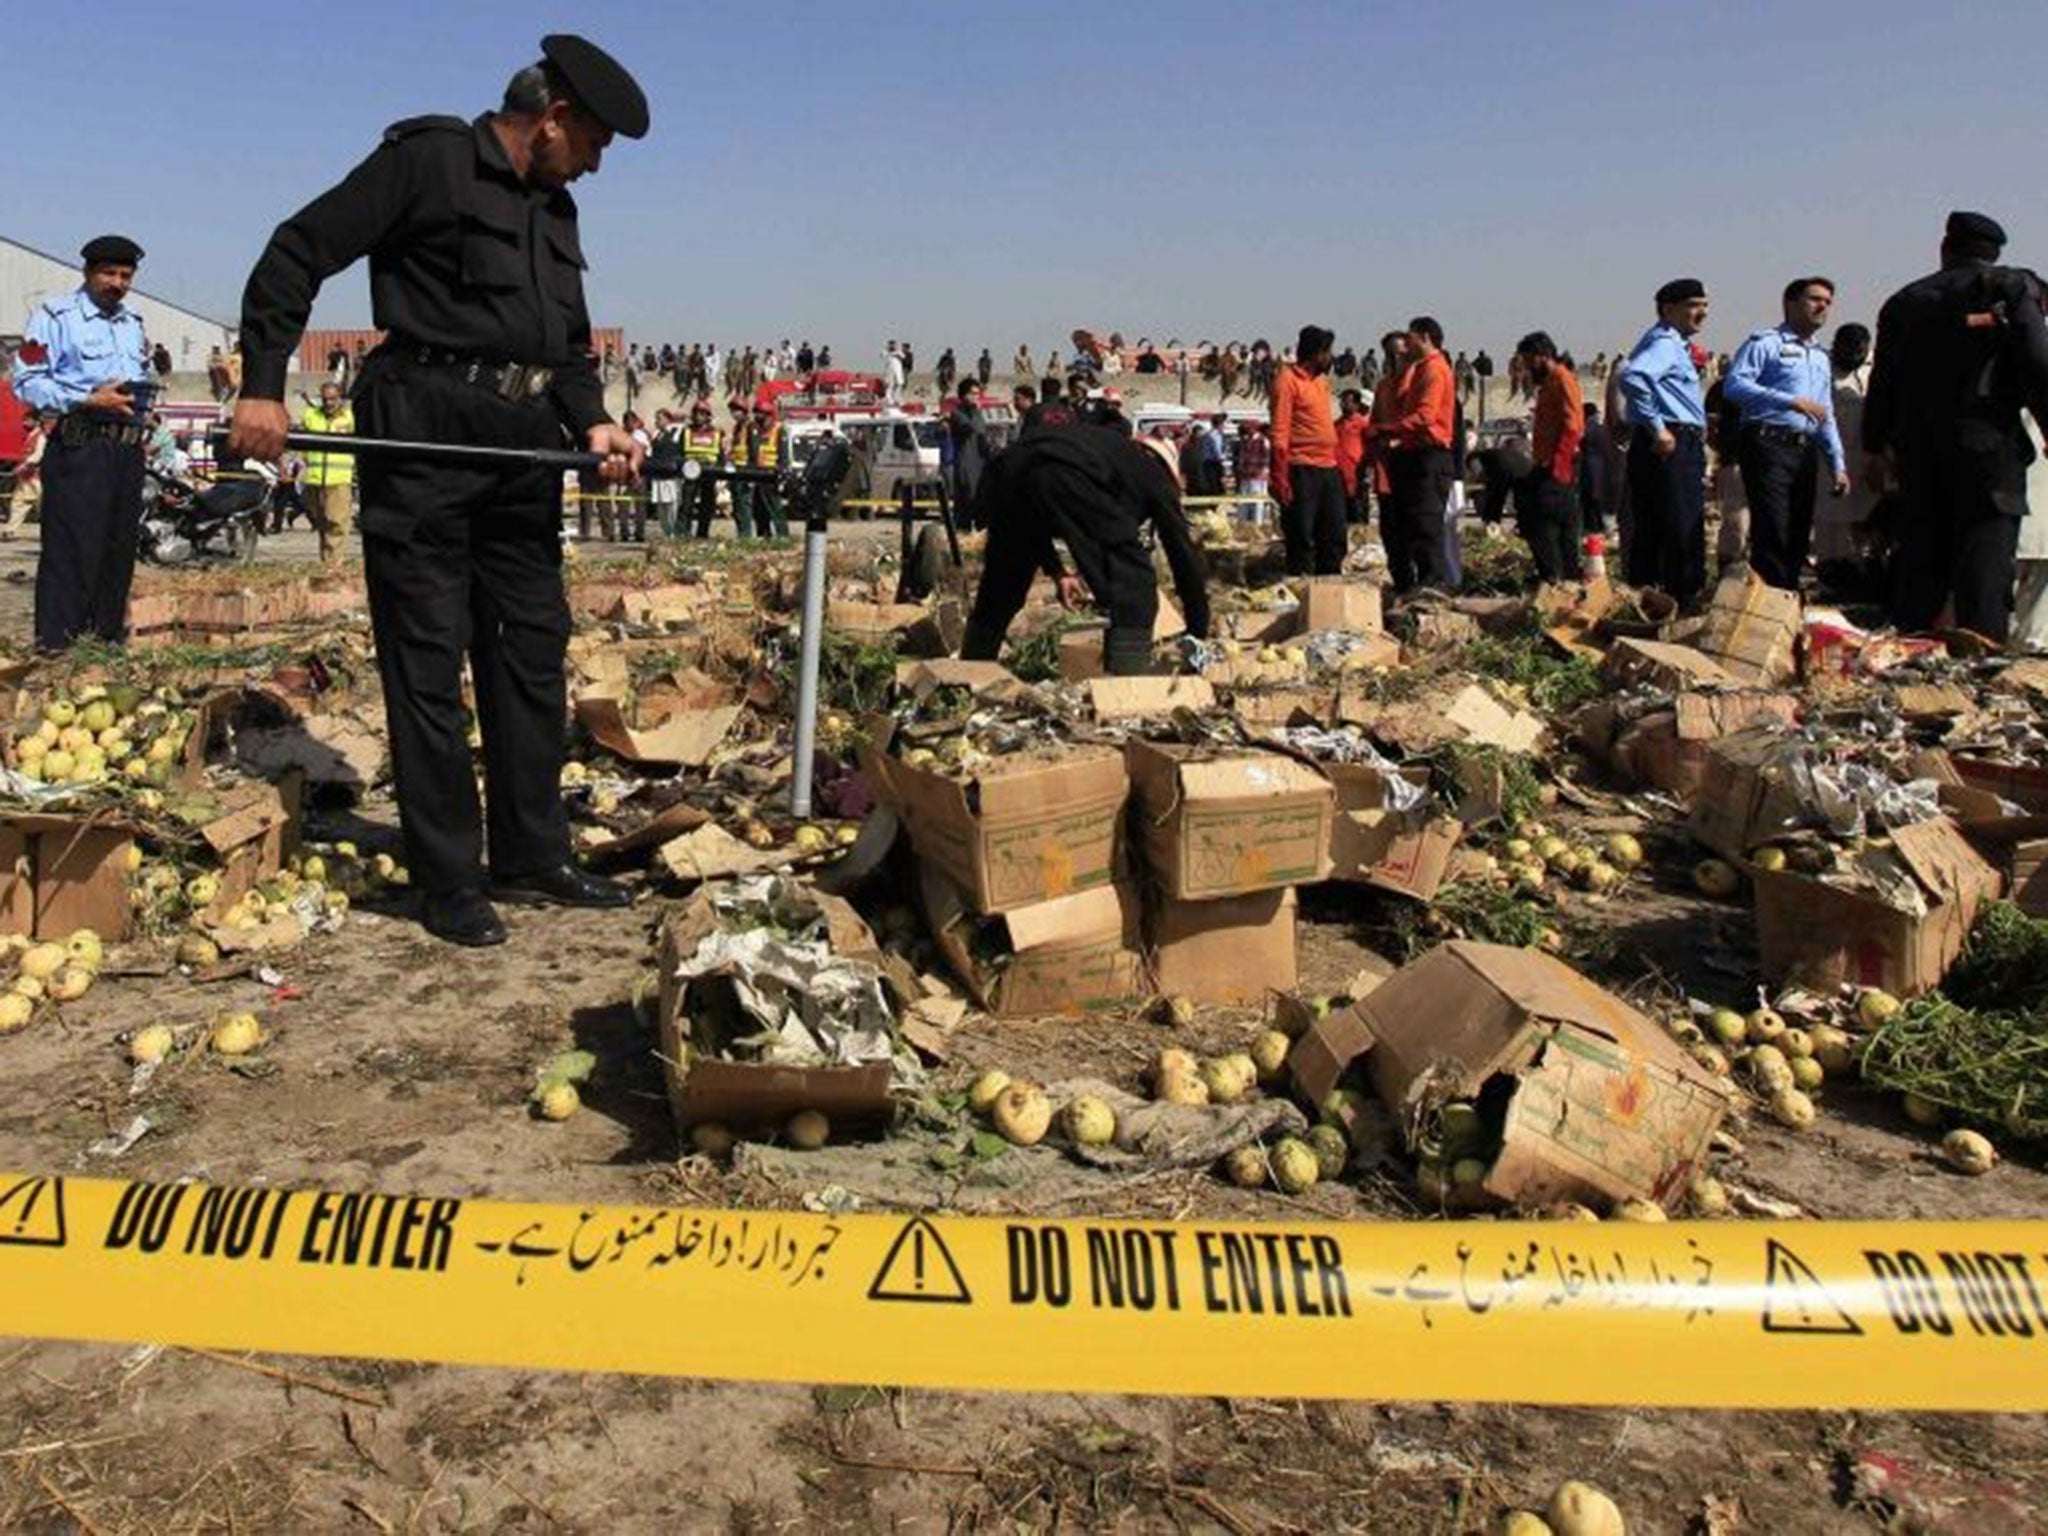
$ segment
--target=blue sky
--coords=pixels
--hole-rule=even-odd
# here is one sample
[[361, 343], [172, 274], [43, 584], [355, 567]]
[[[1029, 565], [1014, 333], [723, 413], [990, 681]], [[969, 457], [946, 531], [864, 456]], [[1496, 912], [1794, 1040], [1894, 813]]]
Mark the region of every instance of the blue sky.
[[[544, 32], [572, 25], [631, 63], [652, 100], [653, 135], [614, 146], [601, 175], [579, 186], [594, 319], [642, 339], [827, 340], [851, 358], [907, 333], [922, 351], [1044, 348], [1078, 324], [1135, 335], [1285, 339], [1310, 319], [1361, 342], [1421, 311], [1438, 315], [1456, 346], [1503, 347], [1538, 325], [1584, 356], [1631, 341], [1665, 277], [1699, 274], [1717, 299], [1707, 339], [1724, 350], [1775, 316], [1784, 279], [1818, 269], [1842, 283], [1838, 319], [1868, 318], [1889, 289], [1929, 268], [1945, 210], [1976, 206], [2007, 224], [2011, 259], [2048, 268], [2048, 208], [2039, 170], [2048, 135], [2048, 23], [2038, 5], [1756, 4], [1385, 5], [1173, 3], [645, 5], [528, 3], [279, 5], [220, 0], [194, 11], [112, 0], [89, 9], [18, 6], [8, 23], [12, 173], [0, 179], [0, 231], [60, 254], [107, 227], [147, 246], [143, 287], [232, 318], [247, 269], [278, 219], [341, 176], [394, 118], [485, 109]], [[315, 324], [367, 322], [367, 285], [360, 267], [330, 283]]]

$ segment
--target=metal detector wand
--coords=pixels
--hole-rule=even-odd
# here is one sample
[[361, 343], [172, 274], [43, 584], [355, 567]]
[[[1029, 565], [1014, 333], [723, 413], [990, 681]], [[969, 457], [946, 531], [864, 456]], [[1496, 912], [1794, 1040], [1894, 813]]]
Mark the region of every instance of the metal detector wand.
[[828, 517], [832, 492], [845, 476], [851, 454], [843, 439], [831, 439], [820, 446], [810, 460], [799, 486], [804, 518], [804, 574], [800, 621], [798, 690], [791, 796], [791, 814], [806, 819], [811, 815], [815, 754], [817, 706], [827, 573]]

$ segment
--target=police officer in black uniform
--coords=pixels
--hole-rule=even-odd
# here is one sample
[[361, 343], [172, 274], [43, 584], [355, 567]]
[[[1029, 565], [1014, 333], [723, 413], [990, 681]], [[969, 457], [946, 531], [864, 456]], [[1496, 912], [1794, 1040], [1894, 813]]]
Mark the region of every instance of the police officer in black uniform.
[[2023, 406], [2048, 423], [2048, 335], [2040, 280], [2028, 271], [1997, 265], [2006, 237], [2001, 225], [1981, 214], [1955, 211], [1947, 219], [1939, 271], [1901, 288], [1880, 309], [1872, 371], [1862, 420], [1867, 475], [1873, 490], [1895, 484], [1902, 505], [1892, 580], [1891, 618], [1903, 629], [1926, 629], [1952, 598], [1956, 624], [2001, 642], [2009, 635], [2019, 522], [2027, 513], [2024, 478], [2034, 453], [2018, 414]]
[[[596, 170], [614, 134], [642, 138], [650, 123], [645, 95], [620, 63], [581, 37], [545, 37], [540, 61], [514, 74], [499, 110], [472, 121], [432, 115], [396, 123], [355, 171], [278, 227], [245, 287], [241, 326], [244, 375], [229, 451], [275, 460], [289, 423], [282, 403], [287, 365], [322, 281], [368, 255], [374, 319], [387, 338], [368, 358], [354, 389], [356, 421], [366, 436], [526, 448], [563, 446], [564, 430], [603, 459], [607, 480], [636, 476], [643, 451], [605, 413], [583, 292], [583, 259], [569, 183]], [[480, 469], [363, 456], [359, 462], [365, 567], [406, 849], [428, 931], [459, 945], [495, 945], [507, 936], [490, 898], [582, 906], [624, 906], [628, 891], [575, 865], [557, 781], [566, 750], [564, 658], [570, 623], [560, 572], [560, 476], [556, 471]], [[468, 653], [483, 744], [490, 882], [484, 876], [484, 823], [466, 737], [460, 677]]]
[[977, 505], [988, 532], [984, 569], [962, 645], [963, 659], [997, 659], [1007, 628], [1025, 603], [1031, 583], [1041, 570], [1057, 579], [1063, 604], [1078, 607], [1084, 589], [1064, 568], [1053, 540], [1065, 542], [1088, 592], [1109, 617], [1104, 668], [1112, 676], [1149, 671], [1159, 587], [1141, 529], [1150, 524], [1172, 572], [1189, 634], [1206, 638], [1210, 618], [1202, 564], [1185, 522], [1178, 485], [1161, 457], [1132, 439], [1129, 421], [1115, 408], [1078, 412], [1058, 401], [1033, 408], [1017, 442], [996, 455], [983, 475]]

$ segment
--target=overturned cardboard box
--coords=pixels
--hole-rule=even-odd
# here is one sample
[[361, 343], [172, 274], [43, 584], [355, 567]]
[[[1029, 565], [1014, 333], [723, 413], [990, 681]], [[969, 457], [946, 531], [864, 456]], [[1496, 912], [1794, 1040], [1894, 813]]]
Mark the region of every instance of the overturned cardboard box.
[[1794, 695], [1764, 690], [1744, 689], [1722, 692], [1681, 692], [1673, 696], [1670, 708], [1651, 711], [1622, 730], [1607, 756], [1610, 763], [1635, 781], [1666, 792], [1689, 804], [1696, 795], [1706, 771], [1708, 745], [1740, 731], [1759, 726], [1788, 726], [1797, 718], [1798, 702]]
[[1268, 990], [1289, 990], [1297, 983], [1296, 894], [1291, 887], [1217, 899], [1193, 901], [1160, 897], [1151, 904], [1145, 921], [1154, 983], [1161, 994], [1182, 996], [1198, 1003], [1227, 1005], [1263, 1003]]
[[965, 613], [958, 600], [943, 598], [927, 605], [828, 598], [825, 611], [827, 626], [862, 643], [874, 645], [892, 643], [901, 655], [936, 657], [957, 652], [965, 629]]
[[1873, 878], [1854, 889], [1790, 870], [1753, 872], [1761, 969], [1767, 981], [1829, 992], [1845, 984], [1881, 988], [1901, 997], [1914, 997], [1935, 987], [1961, 952], [1981, 905], [2000, 894], [1999, 874], [1977, 854], [1956, 824], [1944, 816], [1896, 829], [1890, 835], [1891, 851], [1868, 850], [1857, 859]]
[[1104, 884], [994, 915], [978, 914], [967, 892], [943, 872], [927, 863], [919, 871], [920, 899], [938, 951], [978, 1004], [992, 1014], [1007, 1017], [1081, 1013], [1116, 1006], [1147, 990], [1145, 966], [1139, 950], [1139, 904], [1128, 883]]
[[[707, 1037], [733, 1009], [732, 980], [721, 975], [687, 980], [678, 976], [679, 969], [722, 924], [710, 888], [701, 889], [663, 924], [660, 943], [659, 1046], [672, 1111], [681, 1128], [709, 1121], [742, 1131], [780, 1129], [793, 1114], [806, 1109], [823, 1112], [834, 1128], [872, 1126], [889, 1119], [895, 1070], [891, 1060], [871, 1060], [848, 1064], [797, 1065], [770, 1061], [731, 1059], [719, 1053]], [[836, 897], [813, 891], [805, 893], [821, 913], [831, 955], [872, 963], [879, 958], [873, 935], [852, 908]]]
[[1644, 685], [1662, 692], [1676, 692], [1684, 689], [1734, 687], [1737, 681], [1718, 661], [1693, 647], [1648, 639], [1624, 638], [1613, 643], [1601, 665], [1602, 679], [1613, 689]]
[[128, 862], [137, 831], [125, 822], [108, 818], [19, 812], [0, 821], [0, 931], [59, 941], [79, 928], [89, 928], [106, 940], [128, 935], [133, 917], [128, 888]]
[[1687, 828], [1696, 840], [1726, 859], [1743, 860], [1756, 845], [1803, 824], [1802, 805], [1790, 779], [1789, 762], [1798, 749], [1797, 738], [1781, 727], [1758, 725], [1705, 744]]
[[1382, 769], [1368, 765], [1327, 763], [1321, 767], [1334, 786], [1336, 797], [1331, 846], [1331, 879], [1364, 884], [1429, 902], [1443, 882], [1463, 832], [1461, 820], [1431, 813], [1428, 802], [1429, 770], [1421, 766], [1398, 769], [1402, 780], [1424, 795], [1420, 803], [1408, 809], [1396, 809], [1394, 789]]
[[1798, 593], [1769, 586], [1744, 567], [1723, 578], [1714, 589], [1704, 623], [1693, 643], [1742, 683], [1769, 686], [1791, 681], [1798, 673], [1798, 649], [1802, 628], [1802, 604]]
[[1525, 1208], [1565, 1201], [1609, 1202], [1634, 1197], [1675, 1204], [1701, 1167], [1730, 1097], [1724, 1083], [1699, 1065], [1654, 1022], [1548, 954], [1507, 946], [1454, 940], [1410, 963], [1349, 1007], [1320, 1020], [1296, 1044], [1288, 1063], [1296, 1087], [1309, 1103], [1321, 1104], [1358, 1058], [1378, 1098], [1409, 1124], [1431, 1104], [1452, 1099], [1476, 1101], [1499, 1124], [1500, 1146], [1482, 1185], [1488, 1196]]
[[1533, 753], [1545, 738], [1544, 720], [1522, 708], [1505, 705], [1478, 682], [1433, 691], [1424, 697], [1375, 710], [1369, 721], [1361, 721], [1376, 739], [1409, 755], [1419, 755], [1451, 743], [1468, 743], [1518, 753]]
[[978, 913], [999, 913], [1110, 884], [1116, 865], [1122, 811], [1130, 789], [1124, 755], [1109, 747], [1078, 747], [1052, 757], [1019, 756], [998, 760], [972, 776], [957, 776], [933, 767], [912, 766], [899, 757], [863, 745], [861, 765], [879, 798], [898, 814], [918, 855], [943, 870], [964, 888]]
[[1320, 880], [1328, 876], [1335, 793], [1330, 781], [1314, 767], [1280, 752], [1256, 748], [1219, 750], [1133, 741], [1125, 749], [1145, 862], [1167, 896], [1182, 900], [1223, 897]]

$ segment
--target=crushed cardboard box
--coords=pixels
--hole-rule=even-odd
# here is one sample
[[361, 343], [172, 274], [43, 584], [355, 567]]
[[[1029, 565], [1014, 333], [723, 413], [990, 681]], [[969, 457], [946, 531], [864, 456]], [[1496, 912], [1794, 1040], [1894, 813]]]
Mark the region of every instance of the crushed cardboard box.
[[1171, 715], [1174, 711], [1184, 709], [1205, 713], [1216, 707], [1215, 687], [1205, 678], [1197, 676], [1098, 677], [1087, 683], [1091, 712], [1096, 720], [1104, 722]]
[[132, 826], [110, 818], [15, 812], [0, 822], [0, 931], [59, 942], [77, 929], [88, 927], [107, 941], [127, 936], [133, 916], [128, 890], [127, 860], [137, 834]]
[[1348, 577], [1315, 577], [1303, 579], [1298, 589], [1300, 599], [1294, 633], [1304, 635], [1333, 630], [1376, 635], [1383, 630], [1382, 590], [1377, 584]]
[[1535, 751], [1545, 737], [1545, 721], [1524, 709], [1504, 705], [1478, 682], [1434, 691], [1422, 698], [1379, 709], [1366, 725], [1376, 739], [1409, 755], [1420, 755], [1450, 743], [1463, 742], [1522, 754]]
[[1125, 748], [1146, 864], [1169, 897], [1185, 900], [1235, 895], [1320, 880], [1328, 876], [1335, 793], [1330, 781], [1314, 767], [1282, 753], [1258, 748], [1217, 750], [1134, 741]]
[[1874, 872], [1868, 885], [1853, 889], [1791, 870], [1753, 872], [1761, 968], [1767, 981], [1829, 992], [1845, 984], [1881, 988], [1901, 997], [1914, 997], [1935, 987], [1960, 953], [1982, 903], [1996, 898], [2001, 887], [1997, 872], [1978, 855], [1953, 821], [1940, 817], [1895, 829], [1890, 835], [1892, 858], [1874, 849], [1857, 856], [1857, 867]]
[[1737, 679], [1713, 658], [1692, 647], [1653, 640], [1631, 638], [1618, 640], [1608, 651], [1601, 668], [1602, 678], [1611, 688], [1622, 689], [1642, 685], [1664, 692], [1737, 686]]
[[1197, 1003], [1226, 1005], [1262, 1003], [1269, 989], [1292, 990], [1297, 980], [1296, 895], [1291, 887], [1217, 899], [1193, 901], [1161, 898], [1148, 910], [1146, 928], [1155, 984], [1161, 994], [1183, 996]]
[[735, 704], [675, 711], [651, 728], [637, 729], [630, 724], [620, 697], [587, 694], [576, 698], [575, 711], [578, 722], [599, 746], [628, 762], [702, 767], [738, 720], [742, 706]]
[[1708, 744], [1750, 727], [1791, 725], [1797, 717], [1798, 701], [1793, 694], [1743, 689], [1712, 693], [1686, 691], [1674, 695], [1670, 708], [1651, 712], [1624, 729], [1612, 745], [1608, 761], [1637, 782], [1660, 790], [1691, 804], [1705, 775]]
[[971, 896], [940, 869], [926, 863], [920, 867], [919, 891], [927, 923], [941, 956], [980, 1006], [998, 1017], [1083, 1013], [1124, 1003], [1146, 991], [1145, 966], [1139, 950], [1139, 903], [1128, 883], [1104, 884], [994, 915], [976, 914]]
[[1307, 1102], [1321, 1104], [1359, 1057], [1375, 1094], [1409, 1125], [1434, 1101], [1472, 1099], [1500, 1116], [1500, 1147], [1482, 1187], [1499, 1201], [1530, 1209], [1561, 1201], [1609, 1202], [1636, 1197], [1674, 1206], [1700, 1169], [1729, 1102], [1728, 1089], [1650, 1019], [1548, 954], [1508, 946], [1453, 940], [1413, 961], [1353, 1004], [1314, 1024], [1290, 1054], [1290, 1073]]
[[[1463, 823], [1457, 819], [1429, 814], [1427, 799], [1411, 809], [1396, 809], [1385, 771], [1372, 765], [1327, 763], [1322, 770], [1333, 783], [1336, 796], [1331, 848], [1331, 879], [1365, 884], [1427, 902], [1433, 898], [1446, 877], [1452, 855], [1462, 837]], [[1420, 791], [1427, 791], [1430, 776], [1426, 767], [1400, 769], [1403, 780]]]
[[1726, 859], [1743, 860], [1755, 846], [1802, 824], [1802, 808], [1787, 771], [1788, 754], [1796, 751], [1796, 739], [1782, 728], [1755, 726], [1705, 744], [1687, 828], [1695, 839]]

